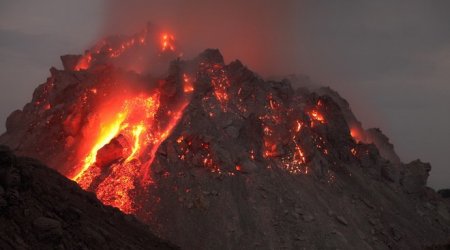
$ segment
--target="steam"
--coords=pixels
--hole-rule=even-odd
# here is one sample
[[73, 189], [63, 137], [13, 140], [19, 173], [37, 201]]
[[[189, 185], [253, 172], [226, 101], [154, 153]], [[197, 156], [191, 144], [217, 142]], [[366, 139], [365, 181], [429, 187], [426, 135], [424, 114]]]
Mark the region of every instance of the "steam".
[[107, 18], [104, 30], [106, 34], [115, 34], [119, 33], [130, 34], [136, 32], [148, 22], [152, 23], [168, 31], [173, 32], [180, 43], [180, 49], [186, 58], [190, 58], [195, 56], [206, 48], [219, 48], [227, 61], [239, 59], [253, 70], [265, 76], [274, 75], [283, 75], [298, 73], [301, 64], [299, 54], [299, 36], [295, 26], [296, 14], [293, 10], [299, 8], [299, 4], [293, 0], [283, 3], [272, 1], [260, 1], [256, 0], [242, 1], [235, 0], [227, 1], [220, 1], [197, 0], [193, 1], [171, 0], [144, 1], [140, 0], [122, 1], [114, 0], [107, 3]]

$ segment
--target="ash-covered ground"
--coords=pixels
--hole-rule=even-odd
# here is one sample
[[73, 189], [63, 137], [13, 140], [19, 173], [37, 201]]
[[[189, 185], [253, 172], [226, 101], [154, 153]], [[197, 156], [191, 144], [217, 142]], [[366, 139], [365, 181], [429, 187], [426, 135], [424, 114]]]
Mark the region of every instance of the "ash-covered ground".
[[7, 145], [17, 154], [36, 158], [78, 183], [82, 188], [95, 193], [104, 204], [114, 206], [148, 224], [153, 231], [184, 249], [421, 249], [449, 245], [450, 219], [449, 202], [425, 185], [431, 166], [418, 160], [403, 164], [388, 139], [379, 129], [364, 130], [351, 111], [348, 103], [330, 88], [312, 88], [308, 78], [300, 78], [271, 81], [264, 80], [236, 60], [226, 65], [219, 51], [208, 49], [192, 60], [181, 60], [178, 56], [173, 35], [163, 33], [160, 43], [151, 43], [155, 31], [146, 31], [131, 37], [116, 37], [103, 40], [82, 56], [63, 56], [64, 70], [51, 69], [51, 76], [35, 90], [32, 101], [21, 110], [13, 112], [7, 120], [7, 132], [0, 137], [0, 143]]

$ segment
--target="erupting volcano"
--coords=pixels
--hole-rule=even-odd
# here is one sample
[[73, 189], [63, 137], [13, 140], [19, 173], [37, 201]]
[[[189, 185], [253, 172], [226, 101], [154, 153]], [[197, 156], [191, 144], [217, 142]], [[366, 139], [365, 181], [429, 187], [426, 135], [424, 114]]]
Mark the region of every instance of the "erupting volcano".
[[[448, 212], [436, 212], [444, 206], [425, 185], [430, 166], [419, 161], [403, 165], [386, 137], [377, 129], [364, 130], [352, 113], [347, 102], [330, 88], [306, 88], [310, 80], [306, 78], [265, 81], [237, 61], [226, 64], [218, 50], [208, 49], [195, 58], [182, 60], [175, 34], [149, 26], [140, 33], [130, 36], [116, 36], [103, 39], [82, 55], [67, 55], [62, 57], [64, 70], [51, 69], [51, 76], [35, 90], [32, 101], [21, 110], [13, 112], [7, 120], [7, 132], [0, 137], [0, 143], [6, 144], [19, 154], [37, 158], [79, 184], [83, 189], [94, 192], [102, 202], [134, 215], [147, 223], [162, 236], [187, 249], [270, 249], [311, 247], [322, 243], [324, 248], [351, 245], [357, 248], [420, 247], [444, 241], [449, 232]], [[434, 209], [423, 208], [424, 199], [433, 200]], [[417, 216], [418, 207], [425, 218], [409, 219]], [[421, 239], [424, 233], [433, 237]]]
[[[68, 138], [65, 143], [65, 149], [69, 148], [75, 154], [67, 156], [71, 160], [64, 164], [67, 171], [66, 176], [79, 183], [84, 189], [96, 192], [98, 198], [106, 204], [114, 206], [127, 213], [134, 212], [133, 199], [129, 196], [137, 184], [144, 187], [152, 182], [149, 172], [157, 150], [161, 144], [169, 135], [181, 117], [184, 109], [189, 102], [190, 94], [193, 90], [191, 83], [186, 74], [184, 74], [183, 92], [175, 88], [173, 94], [166, 88], [173, 88], [165, 80], [159, 80], [148, 85], [140, 78], [137, 82], [134, 76], [125, 76], [123, 80], [110, 75], [98, 84], [86, 83], [74, 101], [75, 106], [71, 114], [64, 119], [63, 124], [65, 130], [80, 131], [79, 136]], [[131, 37], [119, 37], [102, 40], [82, 56], [68, 56], [64, 63], [70, 70], [88, 74], [104, 67], [112, 67], [125, 64], [127, 69], [137, 70], [132, 63], [128, 64], [132, 54], [147, 55], [155, 64], [167, 62], [176, 58], [175, 37], [169, 33], [152, 30], [150, 25], [147, 29]], [[46, 96], [42, 96], [42, 100], [33, 103], [37, 106], [44, 105], [46, 110], [54, 106], [48, 98], [48, 94], [54, 89], [54, 82], [48, 82], [45, 88]]]

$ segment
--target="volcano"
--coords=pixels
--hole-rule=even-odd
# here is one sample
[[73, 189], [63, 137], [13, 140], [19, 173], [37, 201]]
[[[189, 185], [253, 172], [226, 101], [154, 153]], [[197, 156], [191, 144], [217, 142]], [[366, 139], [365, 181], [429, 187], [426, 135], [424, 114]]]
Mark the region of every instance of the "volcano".
[[264, 80], [237, 60], [226, 64], [218, 49], [207, 49], [195, 58], [184, 60], [178, 49], [179, 44], [173, 34], [149, 26], [141, 32], [130, 36], [116, 36], [103, 39], [82, 55], [62, 55], [63, 69], [50, 68], [51, 76], [35, 90], [32, 100], [21, 110], [14, 111], [8, 118], [6, 124], [7, 131], [0, 137], [0, 143], [6, 145], [19, 155], [36, 158], [97, 196], [103, 204], [113, 206], [144, 221], [159, 235], [184, 249], [419, 249], [444, 245], [450, 241], [450, 204], [425, 185], [431, 166], [418, 160], [406, 164], [401, 162], [388, 138], [378, 129], [365, 130], [353, 114], [348, 103], [329, 87], [313, 87], [308, 77], [291, 77], [277, 81]]

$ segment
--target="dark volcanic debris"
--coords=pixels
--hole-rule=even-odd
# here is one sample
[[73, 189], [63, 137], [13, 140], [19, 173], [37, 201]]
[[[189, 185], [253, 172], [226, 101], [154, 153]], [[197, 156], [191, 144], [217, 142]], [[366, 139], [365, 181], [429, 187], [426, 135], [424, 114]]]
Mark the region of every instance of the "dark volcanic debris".
[[116, 209], [102, 205], [93, 194], [85, 192], [75, 183], [62, 176], [55, 171], [30, 158], [16, 157], [6, 146], [0, 146], [0, 249], [12, 249], [179, 249], [149, 232], [148, 227], [129, 215], [125, 215]]

